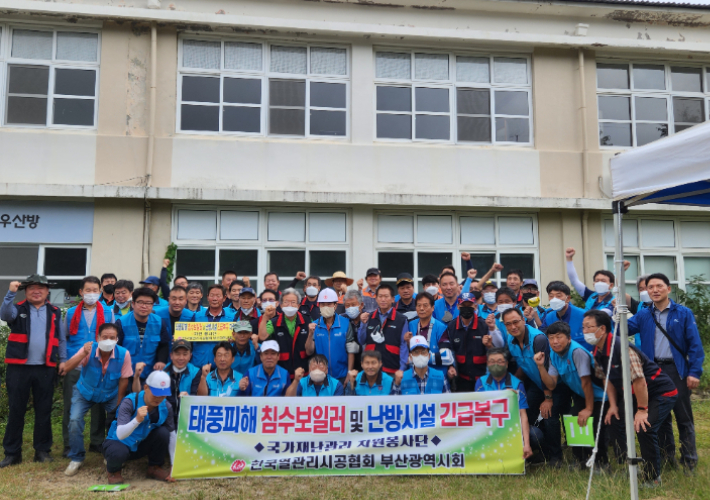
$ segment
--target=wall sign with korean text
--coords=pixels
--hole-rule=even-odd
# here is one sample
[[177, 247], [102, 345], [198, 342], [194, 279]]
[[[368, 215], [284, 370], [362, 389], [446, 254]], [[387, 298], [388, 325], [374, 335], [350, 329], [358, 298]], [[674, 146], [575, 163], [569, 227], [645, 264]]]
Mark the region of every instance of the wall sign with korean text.
[[10, 201], [2, 200], [0, 204], [0, 241], [4, 243], [52, 243], [83, 244], [92, 243], [93, 238], [94, 204], [83, 202], [51, 202], [29, 201]]

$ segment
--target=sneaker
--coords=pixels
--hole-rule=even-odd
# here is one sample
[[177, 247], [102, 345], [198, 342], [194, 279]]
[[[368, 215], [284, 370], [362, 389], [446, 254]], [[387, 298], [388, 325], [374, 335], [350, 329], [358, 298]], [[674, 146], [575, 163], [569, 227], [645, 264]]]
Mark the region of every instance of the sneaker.
[[71, 461], [68, 466], [64, 473], [67, 476], [73, 476], [77, 474], [79, 470], [79, 468], [83, 465], [83, 461]]

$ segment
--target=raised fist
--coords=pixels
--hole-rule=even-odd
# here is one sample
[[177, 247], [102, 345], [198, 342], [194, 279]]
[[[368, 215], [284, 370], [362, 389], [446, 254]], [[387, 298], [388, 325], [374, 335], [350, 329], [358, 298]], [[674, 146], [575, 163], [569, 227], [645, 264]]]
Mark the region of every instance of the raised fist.
[[366, 324], [369, 320], [370, 314], [366, 312], [365, 312], [360, 315], [360, 319], [361, 323], [365, 323]]
[[202, 375], [205, 377], [210, 373], [211, 369], [211, 364], [204, 364], [202, 368]]
[[316, 323], [312, 322], [309, 325], [309, 336], [312, 336], [314, 333], [316, 329]]
[[167, 258], [163, 260], [163, 268], [167, 268], [170, 264], [170, 259], [167, 259]]
[[485, 347], [489, 349], [493, 347], [491, 335], [486, 335], [482, 337], [482, 342]]
[[93, 343], [91, 342], [86, 342], [83, 347], [83, 350], [86, 355], [89, 355], [91, 352], [92, 347]]
[[403, 374], [404, 374], [402, 370], [397, 370], [394, 375], [394, 384], [396, 385], [400, 385], [403, 378]]
[[296, 276], [295, 276], [297, 280], [301, 281], [307, 278], [307, 276], [305, 272], [304, 271], [301, 271], [297, 272]]
[[473, 280], [477, 275], [477, 270], [475, 269], [469, 269], [467, 272], [467, 276]]
[[492, 267], [493, 271], [495, 272], [499, 272], [503, 270], [504, 268], [504, 266], [498, 263], [494, 263]]
[[9, 291], [15, 293], [17, 292], [21, 283], [20, 281], [12, 281], [9, 285]]
[[305, 373], [304, 369], [301, 367], [300, 367], [295, 370], [294, 375], [295, 380], [300, 380], [304, 377]]
[[135, 372], [134, 376], [139, 376], [143, 371], [146, 365], [146, 363], [144, 362], [138, 362], [137, 364], [136, 362]]
[[136, 419], [139, 423], [142, 423], [145, 417], [148, 413], [148, 407], [146, 406], [142, 406], [137, 410]]
[[239, 385], [239, 389], [240, 391], [244, 391], [247, 389], [249, 382], [249, 381], [248, 377], [244, 376], [240, 381]]
[[539, 352], [535, 354], [533, 358], [535, 362], [538, 366], [544, 366], [545, 359], [545, 355], [543, 352]]
[[470, 253], [466, 252], [461, 252], [461, 259], [465, 261], [469, 261], [471, 257], [470, 258]]
[[488, 327], [491, 331], [495, 329], [496, 327], [495, 316], [494, 314], [490, 314], [486, 317], [485, 321]]
[[576, 254], [576, 250], [574, 248], [570, 247], [568, 247], [565, 251], [565, 257], [567, 261], [572, 261], [575, 254]]
[[364, 281], [362, 278], [358, 280], [356, 284], [357, 284], [358, 290], [362, 290], [364, 285]]

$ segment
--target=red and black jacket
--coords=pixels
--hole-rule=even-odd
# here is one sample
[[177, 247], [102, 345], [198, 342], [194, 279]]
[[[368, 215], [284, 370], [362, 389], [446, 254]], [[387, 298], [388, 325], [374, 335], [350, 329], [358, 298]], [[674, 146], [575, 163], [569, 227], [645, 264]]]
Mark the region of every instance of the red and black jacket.
[[[629, 344], [629, 348], [637, 354], [641, 361], [646, 382], [649, 399], [660, 397], [670, 397], [677, 394], [677, 389], [672, 379], [665, 373], [661, 369], [655, 362], [651, 360], [638, 348], [634, 345]], [[609, 380], [614, 386], [618, 394], [623, 394], [622, 368], [621, 353], [621, 342], [618, 336], [615, 342], [611, 369], [609, 373]], [[598, 363], [605, 373], [607, 372], [612, 342], [612, 334], [608, 332], [606, 341], [602, 349], [595, 347], [593, 354], [596, 363]]]
[[[382, 325], [379, 318], [379, 310], [373, 311], [366, 327], [365, 351], [377, 351], [381, 353], [383, 365], [382, 370], [388, 373], [392, 374], [400, 369], [400, 349], [402, 341], [401, 335], [404, 327], [407, 323], [407, 319], [393, 307]], [[378, 332], [383, 335], [385, 341], [378, 343], [371, 336]]]
[[274, 331], [267, 340], [275, 340], [279, 345], [280, 350], [278, 364], [289, 372], [292, 379], [296, 369], [300, 367], [307, 373], [308, 371], [308, 356], [305, 348], [309, 330], [308, 326], [310, 322], [309, 318], [298, 312], [296, 316], [296, 323], [293, 337], [289, 331], [283, 313], [279, 313], [277, 316], [271, 319]]
[[[30, 303], [23, 301], [16, 305], [17, 315], [13, 321], [8, 324], [11, 331], [8, 337], [6, 352], [5, 364], [24, 364], [27, 362], [29, 347], [30, 317]], [[45, 365], [52, 367], [56, 367], [59, 361], [59, 338], [61, 315], [61, 311], [56, 307], [47, 302], [45, 305], [46, 309], [47, 324], [45, 332], [46, 338], [46, 342]]]
[[306, 298], [304, 298], [301, 303], [299, 309], [299, 313], [310, 318], [311, 321], [313, 322], [317, 321], [320, 317], [320, 309], [318, 305], [317, 301], [311, 302]]
[[412, 298], [409, 304], [404, 304], [401, 299], [395, 303], [394, 307], [399, 313], [403, 314], [409, 312], [416, 311], [416, 305], [415, 300], [416, 299]]
[[467, 328], [460, 316], [448, 323], [446, 332], [444, 335], [448, 337], [448, 341], [439, 342], [439, 348], [449, 348], [455, 356], [458, 374], [464, 380], [475, 381], [486, 373], [487, 367], [486, 348], [483, 344], [483, 337], [489, 334], [489, 328], [476, 314]]

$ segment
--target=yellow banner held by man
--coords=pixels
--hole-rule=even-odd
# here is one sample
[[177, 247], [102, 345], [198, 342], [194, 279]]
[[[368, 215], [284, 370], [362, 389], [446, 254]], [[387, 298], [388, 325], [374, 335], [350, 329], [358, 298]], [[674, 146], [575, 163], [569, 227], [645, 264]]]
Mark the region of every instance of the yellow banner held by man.
[[231, 341], [233, 338], [232, 332], [237, 322], [175, 322], [175, 339], [183, 339], [192, 342], [208, 342]]

